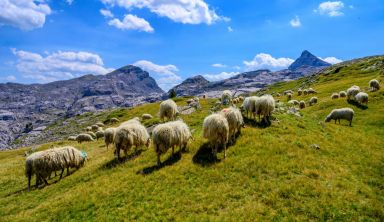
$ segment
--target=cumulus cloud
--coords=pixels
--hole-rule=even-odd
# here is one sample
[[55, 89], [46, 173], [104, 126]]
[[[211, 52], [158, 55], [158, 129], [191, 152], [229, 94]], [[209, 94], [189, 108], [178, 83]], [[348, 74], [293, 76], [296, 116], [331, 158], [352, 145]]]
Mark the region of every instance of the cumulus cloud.
[[220, 68], [225, 68], [228, 66], [220, 63], [216, 63], [211, 65], [213, 66], [211, 67]]
[[297, 16], [294, 17], [294, 18], [290, 20], [290, 25], [295, 28], [299, 27], [301, 26], [301, 22], [299, 17]]
[[147, 60], [139, 60], [132, 64], [136, 66], [137, 66], [150, 73], [156, 80], [158, 84], [162, 89], [166, 91], [168, 90], [174, 86], [180, 83], [182, 79], [181, 78], [177, 73], [179, 71], [177, 67], [174, 65], [168, 64], [170, 65], [159, 65]]
[[100, 13], [105, 17], [108, 18], [113, 18], [114, 16], [112, 12], [110, 10], [106, 9], [100, 9]]
[[186, 24], [199, 24], [203, 23], [208, 24], [212, 24], [217, 21], [229, 21], [230, 19], [226, 17], [217, 15], [215, 11], [209, 7], [207, 3], [203, 0], [164, 0], [160, 1], [148, 0], [137, 0], [133, 1], [125, 0], [101, 0], [104, 4], [112, 7], [116, 6], [126, 8], [124, 9], [130, 10], [133, 8], [147, 8], [152, 12], [162, 17], [166, 17], [170, 19], [175, 22]]
[[343, 62], [343, 60], [341, 60], [335, 57], [331, 57], [321, 58], [319, 57], [320, 59], [327, 62], [331, 64], [335, 64]]
[[344, 3], [341, 1], [326, 1], [328, 2], [323, 2], [319, 5], [317, 10], [314, 11], [321, 13], [319, 14], [324, 14], [329, 16], [331, 17], [342, 16], [344, 13], [341, 11], [344, 7]]
[[51, 14], [51, 10], [48, 4], [46, 4], [44, 0], [37, 1], [31, 0], [0, 0], [0, 26], [7, 25], [19, 28], [23, 30], [30, 30], [42, 27], [45, 23], [45, 19], [47, 15]]
[[240, 73], [238, 72], [220, 72], [222, 73], [214, 74], [205, 74], [201, 75], [203, 76], [210, 81], [217, 81], [229, 78], [234, 76]]
[[105, 74], [114, 70], [112, 69], [105, 68], [102, 60], [99, 55], [87, 52], [58, 51], [53, 53], [48, 53], [44, 56], [40, 54], [16, 49], [12, 49], [13, 54], [18, 58], [16, 65], [17, 70], [26, 78], [36, 79], [40, 82], [47, 82], [72, 78], [80, 76], [84, 74]]
[[127, 14], [122, 21], [116, 18], [109, 21], [108, 24], [122, 30], [137, 30], [146, 32], [150, 33], [154, 32], [154, 30], [149, 23], [145, 19], [137, 17], [137, 16], [129, 14]]
[[260, 53], [255, 56], [253, 60], [249, 61], [245, 61], [243, 62], [246, 67], [247, 72], [248, 71], [252, 70], [265, 69], [269, 69], [274, 70], [286, 68], [291, 64], [295, 61], [294, 60], [289, 58], [275, 58], [268, 54], [264, 53]]

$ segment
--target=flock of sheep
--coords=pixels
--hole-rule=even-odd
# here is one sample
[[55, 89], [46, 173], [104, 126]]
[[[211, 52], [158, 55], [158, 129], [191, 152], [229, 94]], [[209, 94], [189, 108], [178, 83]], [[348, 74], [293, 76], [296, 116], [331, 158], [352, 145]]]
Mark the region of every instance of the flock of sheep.
[[[117, 128], [108, 128], [103, 130], [104, 123], [99, 122], [85, 129], [86, 132], [78, 135], [69, 137], [68, 140], [74, 140], [80, 142], [92, 141], [103, 137], [108, 151], [109, 145], [114, 144], [114, 154], [119, 160], [121, 149], [126, 155], [134, 145], [136, 149], [144, 146], [148, 148], [152, 142], [157, 158], [157, 164], [161, 166], [161, 156], [172, 147], [172, 156], [175, 151], [175, 147], [179, 147], [179, 151], [183, 151], [187, 149], [188, 142], [193, 139], [191, 131], [186, 123], [178, 117], [179, 113], [177, 105], [173, 100], [169, 99], [160, 103], [159, 116], [163, 123], [154, 126], [151, 137], [141, 120], [154, 118], [149, 114], [143, 114], [141, 118], [136, 117], [122, 123]], [[226, 149], [227, 145], [235, 142], [236, 136], [241, 133], [241, 129], [244, 125], [243, 115], [248, 118], [249, 114], [256, 120], [258, 116], [259, 122], [270, 122], [270, 118], [279, 101], [274, 99], [272, 95], [252, 96], [245, 98], [241, 96], [234, 98], [229, 90], [223, 91], [220, 103], [230, 105], [229, 108], [225, 108], [206, 117], [203, 122], [203, 137], [208, 140], [215, 158], [219, 147], [224, 147], [224, 158], [226, 158]], [[36, 175], [36, 186], [42, 180], [47, 184], [46, 178], [50, 177], [51, 173], [61, 169], [60, 180], [65, 168], [75, 167], [78, 168], [82, 166], [87, 158], [87, 154], [67, 145], [66, 147], [56, 148], [46, 150], [34, 153], [27, 158], [26, 163], [26, 174], [28, 178], [28, 189], [30, 186], [31, 175]], [[334, 120], [340, 123], [340, 119], [344, 119], [349, 121], [351, 126], [354, 114], [353, 110], [349, 108], [333, 109], [330, 114], [325, 118], [325, 123]], [[368, 94], [361, 92], [359, 86], [353, 86], [345, 92], [343, 91], [337, 94], [340, 97], [354, 98], [361, 103], [368, 103]], [[305, 108], [305, 101], [301, 101], [293, 100], [293, 90], [288, 90], [283, 93], [287, 96], [288, 104], [297, 105], [301, 108]], [[297, 91], [298, 96], [318, 93], [314, 89], [311, 88]], [[369, 84], [371, 91], [380, 90], [380, 83], [376, 80], [371, 80]], [[187, 100], [188, 104], [195, 103], [199, 105], [199, 98]], [[312, 97], [309, 101], [310, 106], [318, 102], [317, 97]], [[120, 122], [115, 118], [108, 120], [112, 123]], [[240, 110], [234, 105], [241, 102]], [[276, 96], [282, 96], [278, 92]], [[337, 96], [332, 95], [332, 99]]]

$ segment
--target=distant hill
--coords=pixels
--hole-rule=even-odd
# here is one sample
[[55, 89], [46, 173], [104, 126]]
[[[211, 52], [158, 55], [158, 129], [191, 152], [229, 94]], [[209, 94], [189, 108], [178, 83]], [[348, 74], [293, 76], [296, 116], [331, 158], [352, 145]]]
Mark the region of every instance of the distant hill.
[[293, 80], [305, 76], [315, 73], [326, 67], [332, 65], [323, 61], [306, 50], [305, 49], [297, 60], [287, 69], [275, 72], [268, 70], [259, 70], [241, 73], [230, 78], [214, 82], [210, 82], [201, 75], [189, 78], [173, 88], [176, 92], [178, 96], [187, 96], [205, 94], [211, 97], [217, 97], [226, 88], [238, 93], [247, 93], [252, 92], [276, 82]]
[[[28, 85], [12, 83], [0, 84], [0, 150], [9, 147], [15, 139], [24, 136], [28, 133], [31, 140], [18, 145], [32, 144], [33, 140], [34, 134], [39, 135], [41, 130], [48, 125], [59, 118], [71, 116], [87, 112], [92, 112], [105, 109], [119, 107], [128, 107], [133, 106], [147, 102], [152, 102], [160, 99], [164, 92], [149, 74], [138, 67], [130, 65], [118, 69], [106, 75], [87, 75], [77, 78], [69, 80], [52, 82], [45, 84], [32, 84]], [[31, 128], [25, 129], [26, 124], [31, 124]]]

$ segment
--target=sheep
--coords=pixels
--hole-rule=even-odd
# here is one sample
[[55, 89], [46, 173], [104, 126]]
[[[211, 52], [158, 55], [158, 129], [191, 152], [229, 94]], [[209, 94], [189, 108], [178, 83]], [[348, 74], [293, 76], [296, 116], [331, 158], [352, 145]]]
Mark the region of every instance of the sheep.
[[120, 124], [120, 126], [124, 126], [125, 125], [134, 123], [135, 124], [141, 124], [140, 118], [139, 117], [135, 117], [131, 119]]
[[244, 121], [240, 111], [239, 109], [232, 107], [228, 108], [224, 108], [226, 109], [221, 110], [220, 114], [224, 116], [227, 120], [229, 128], [229, 140], [231, 140], [231, 142], [234, 142], [237, 133], [241, 133], [241, 129], [244, 125]]
[[89, 127], [86, 127], [85, 131], [87, 132], [91, 132], [92, 131], [92, 127], [91, 126], [87, 126]]
[[98, 122], [94, 125], [96, 125], [100, 127], [104, 127], [104, 124], [102, 122]]
[[199, 102], [200, 101], [199, 97], [195, 97], [192, 99], [196, 102]]
[[113, 124], [115, 123], [118, 123], [119, 121], [119, 119], [117, 118], [111, 118], [110, 117], [109, 122]]
[[338, 99], [339, 97], [339, 93], [334, 93], [331, 95], [331, 99]]
[[338, 109], [333, 109], [329, 115], [325, 118], [325, 122], [329, 122], [334, 119], [336, 124], [337, 120], [339, 121], [339, 125], [340, 123], [340, 119], [344, 119], [350, 121], [349, 126], [352, 126], [352, 121], [354, 116], [354, 112], [353, 109], [349, 108], [342, 108]]
[[355, 97], [357, 102], [361, 104], [367, 104], [368, 102], [368, 98], [369, 98], [367, 93], [363, 92], [359, 92]]
[[304, 102], [303, 100], [299, 102], [299, 107], [300, 109], [304, 109], [306, 106], [305, 100]]
[[154, 117], [150, 114], [143, 114], [142, 117], [143, 121], [144, 120], [152, 119]]
[[178, 110], [177, 105], [173, 100], [169, 99], [162, 102], [161, 101], [160, 108], [160, 118], [164, 123], [164, 119], [166, 118], [169, 120], [173, 120], [179, 115], [179, 111]]
[[76, 136], [69, 136], [67, 139], [67, 140], [72, 141], [76, 141]]
[[299, 101], [297, 100], [292, 100], [288, 101], [288, 103], [294, 106], [297, 105], [299, 105]]
[[134, 145], [136, 149], [140, 146], [144, 145], [148, 148], [150, 144], [150, 138], [148, 133], [146, 129], [143, 125], [135, 123], [130, 123], [132, 124], [126, 124], [117, 128], [115, 134], [114, 145], [115, 143], [115, 155], [116, 153], [118, 159], [120, 159], [120, 150], [124, 150], [125, 155], [127, 156], [127, 151]]
[[238, 103], [238, 99], [236, 98], [235, 97], [232, 101], [232, 104], [237, 104]]
[[303, 92], [304, 95], [308, 95], [308, 90], [306, 89], [304, 89]]
[[312, 88], [310, 88], [307, 90], [308, 94], [316, 94], [317, 92]]
[[269, 118], [274, 110], [275, 106], [275, 102], [274, 98], [270, 95], [267, 94], [260, 97], [256, 100], [255, 105], [254, 113], [259, 116], [259, 120], [260, 120], [260, 116], [263, 116], [263, 120], [267, 121], [268, 123], [269, 119]]
[[378, 80], [374, 79], [373, 79], [369, 81], [369, 86], [371, 90], [372, 91], [376, 91], [380, 89], [380, 84]]
[[237, 97], [239, 98], [239, 102], [240, 102], [244, 101], [244, 97], [242, 96]]
[[85, 133], [89, 135], [94, 139], [98, 138], [97, 137], [95, 133], [91, 132], [90, 132]]
[[114, 143], [115, 134], [116, 128], [114, 128], [110, 127], [112, 128], [107, 128], [104, 132], [104, 141], [106, 145], [108, 151], [108, 149], [109, 145]]
[[256, 96], [251, 96], [253, 97], [249, 97], [245, 98], [243, 103], [241, 107], [242, 107], [242, 110], [246, 112], [246, 116], [248, 119], [248, 112], [249, 114], [250, 112], [254, 119], [255, 117], [255, 107], [256, 101], [260, 98]]
[[78, 136], [77, 134], [76, 141], [79, 143], [93, 141], [94, 141], [93, 137], [91, 135], [87, 134], [79, 134]]
[[232, 92], [228, 90], [224, 90], [221, 97], [221, 101], [223, 105], [227, 105], [230, 104], [232, 97]]
[[317, 103], [318, 102], [318, 98], [316, 97], [311, 97], [311, 99], [309, 101], [309, 105], [312, 106], [312, 105]]
[[157, 156], [157, 163], [160, 167], [161, 163], [160, 155], [166, 153], [169, 148], [172, 147], [172, 155], [174, 155], [174, 146], [180, 146], [179, 150], [185, 150], [188, 142], [188, 141], [193, 138], [188, 126], [181, 120], [176, 120], [178, 121], [174, 121], [161, 124], [158, 125], [153, 129], [152, 134], [153, 145]]
[[297, 92], [298, 96], [301, 96], [303, 93], [304, 92], [300, 89], [299, 88]]
[[343, 98], [347, 97], [347, 93], [344, 91], [340, 91], [339, 94], [340, 97]]
[[356, 95], [360, 92], [360, 87], [353, 85], [355, 86], [350, 87], [347, 91], [347, 99], [354, 99]]
[[224, 160], [226, 157], [226, 146], [228, 142], [229, 132], [229, 127], [227, 119], [223, 116], [219, 114], [211, 114], [204, 119], [203, 126], [203, 137], [209, 140], [213, 155], [216, 157], [217, 153], [217, 150], [219, 145], [223, 145], [224, 147]]
[[186, 101], [188, 105], [189, 104], [191, 103], [194, 102], [194, 99], [190, 98], [192, 99], [189, 99]]
[[293, 90], [286, 90], [285, 92], [284, 90], [284, 95], [293, 94]]
[[95, 134], [96, 136], [96, 140], [100, 139], [98, 138], [103, 138], [104, 136], [104, 131], [103, 130], [99, 130], [101, 131], [97, 131]]
[[93, 132], [94, 132], [98, 131], [99, 127], [99, 126], [95, 124], [96, 125], [92, 125], [91, 127]]
[[[34, 163], [37, 159], [42, 158], [43, 153], [45, 153], [42, 151], [37, 152], [33, 153], [26, 158], [25, 165], [25, 173], [28, 180], [28, 191], [30, 191], [30, 184], [31, 178], [34, 174], [35, 176]], [[39, 179], [37, 174], [36, 177], [36, 187], [38, 186], [38, 182], [40, 178]]]
[[288, 102], [290, 99], [291, 101], [293, 96], [292, 93], [287, 93], [286, 96], [287, 94], [287, 98]]

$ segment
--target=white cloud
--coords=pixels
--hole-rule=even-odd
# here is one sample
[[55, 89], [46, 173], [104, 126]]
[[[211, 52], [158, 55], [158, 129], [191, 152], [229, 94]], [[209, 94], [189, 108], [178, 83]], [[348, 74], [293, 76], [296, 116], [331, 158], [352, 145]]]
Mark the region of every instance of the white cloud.
[[290, 25], [295, 28], [299, 27], [301, 26], [301, 22], [299, 17], [297, 15], [292, 19], [290, 21]]
[[203, 74], [204, 77], [210, 81], [217, 81], [229, 78], [234, 76], [240, 73], [238, 72], [222, 72], [218, 74]]
[[332, 57], [320, 58], [319, 56], [320, 59], [331, 64], [335, 64], [343, 62], [344, 61], [336, 58], [337, 57]]
[[74, 0], [66, 0], [67, 4], [70, 5], [72, 4]]
[[128, 14], [124, 17], [123, 21], [119, 21], [121, 20], [115, 18], [111, 20], [107, 23], [111, 26], [113, 26], [119, 29], [126, 30], [137, 30], [146, 32], [150, 33], [154, 32], [154, 30], [151, 26], [145, 19], [137, 17], [137, 16], [129, 14]]
[[238, 70], [242, 69], [241, 68], [240, 66], [234, 66], [231, 68]]
[[112, 12], [110, 10], [106, 9], [100, 9], [100, 12], [104, 17], [109, 18], [107, 17], [113, 18], [114, 16]]
[[16, 81], [16, 77], [13, 75], [8, 75], [10, 76], [6, 76], [5, 79], [7, 81]]
[[151, 76], [155, 78], [158, 84], [162, 89], [166, 91], [173, 87], [174, 86], [180, 83], [182, 79], [181, 78], [177, 73], [179, 71], [177, 67], [174, 65], [159, 65], [147, 60], [140, 60], [132, 64], [136, 66], [137, 66], [150, 73]]
[[40, 82], [47, 82], [72, 78], [86, 74], [105, 74], [114, 70], [112, 69], [105, 68], [102, 60], [99, 55], [86, 52], [59, 51], [54, 53], [49, 53], [45, 56], [36, 53], [20, 50], [12, 49], [13, 54], [18, 58], [16, 65], [17, 70], [22, 73], [24, 77], [38, 80]]
[[45, 17], [50, 14], [51, 14], [51, 10], [48, 4], [47, 4], [42, 0], [38, 1], [30, 0], [0, 0], [0, 26], [5, 25], [13, 26], [19, 28], [23, 30], [31, 30], [37, 28], [41, 28], [45, 23]]
[[323, 2], [319, 5], [317, 10], [315, 10], [315, 12], [319, 12], [320, 14], [324, 14], [329, 16], [331, 17], [342, 16], [344, 13], [340, 11], [344, 8], [344, 3], [341, 1], [326, 1], [328, 2]]
[[151, 12], [163, 17], [167, 17], [173, 21], [185, 24], [199, 24], [203, 23], [208, 24], [212, 24], [217, 21], [229, 21], [229, 18], [217, 15], [215, 11], [209, 7], [207, 3], [203, 0], [137, 0], [133, 1], [129, 0], [101, 0], [104, 4], [112, 7], [115, 6], [122, 7], [130, 11], [133, 8], [148, 8]]
[[228, 66], [223, 64], [217, 63], [214, 64], [212, 64], [212, 67], [219, 68], [225, 68]]
[[228, 26], [227, 28], [228, 32], [233, 32], [234, 31], [231, 26]]
[[260, 53], [255, 56], [253, 60], [249, 61], [245, 61], [243, 62], [246, 67], [246, 70], [250, 70], [267, 69], [275, 70], [279, 69], [286, 68], [291, 64], [295, 61], [294, 60], [289, 58], [275, 58], [268, 54], [264, 53]]

